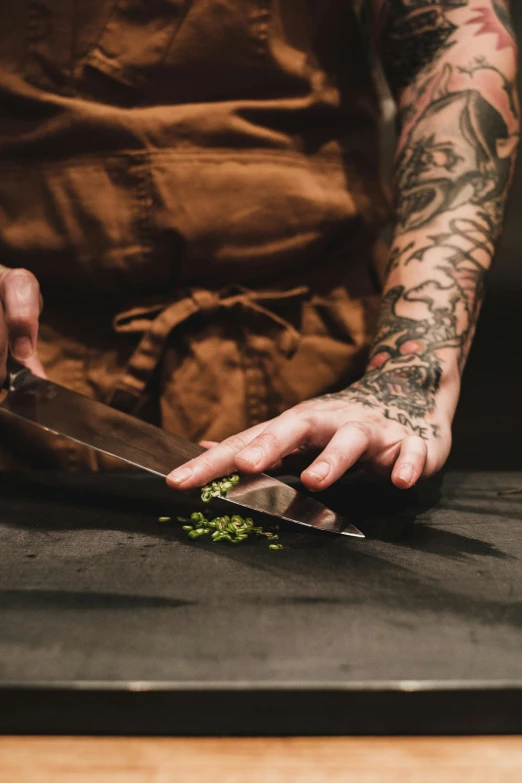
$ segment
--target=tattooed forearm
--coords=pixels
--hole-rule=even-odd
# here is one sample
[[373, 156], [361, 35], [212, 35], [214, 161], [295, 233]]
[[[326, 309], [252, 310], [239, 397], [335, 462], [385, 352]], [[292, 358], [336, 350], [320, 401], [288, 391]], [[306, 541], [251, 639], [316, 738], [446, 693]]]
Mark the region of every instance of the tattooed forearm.
[[459, 67], [458, 71], [471, 77], [476, 73], [480, 71], [488, 70], [496, 73], [502, 82], [503, 88], [507, 96], [509, 104], [509, 110], [515, 119], [519, 119], [519, 114], [517, 102], [517, 86], [514, 79], [510, 80], [503, 74], [499, 68], [491, 64], [483, 56], [477, 56], [469, 65]]
[[[506, 0], [484, 0], [477, 2], [470, 0], [374, 0], [377, 7], [379, 31], [383, 59], [392, 87], [396, 92], [413, 83], [420, 73], [434, 67], [442, 55], [457, 44], [459, 27], [465, 25], [474, 26], [473, 36], [492, 34], [497, 37], [496, 49], [500, 50], [509, 47], [516, 53], [515, 36]], [[461, 9], [470, 11], [464, 21], [455, 17], [455, 11]]]
[[514, 29], [510, 17], [507, 5], [503, 0], [493, 0], [491, 5], [484, 3], [477, 7], [474, 16], [466, 23], [469, 25], [478, 25], [479, 27], [475, 33], [476, 36], [488, 34], [495, 34], [497, 38], [496, 50], [501, 50], [505, 48], [512, 48], [516, 53], [516, 46]]
[[505, 0], [375, 0], [385, 66], [398, 102], [400, 125], [395, 178], [396, 206], [396, 232], [390, 255], [380, 321], [366, 373], [358, 383], [337, 395], [370, 407], [378, 407], [386, 416], [425, 438], [436, 436], [437, 395], [448, 377], [456, 386], [471, 344], [483, 294], [485, 277], [496, 249], [519, 136], [519, 111], [515, 86], [517, 49]]
[[441, 214], [451, 212], [466, 204], [494, 210], [498, 208], [498, 200], [504, 200], [511, 169], [512, 146], [508, 144], [509, 132], [502, 114], [476, 89], [458, 89], [453, 91], [450, 86], [454, 73], [450, 65], [446, 65], [431, 94], [431, 100], [415, 121], [403, 143], [396, 165], [397, 219], [399, 233], [407, 232], [428, 225]]
[[407, 0], [389, 0], [382, 4], [380, 19], [380, 36], [382, 43], [383, 61], [389, 77], [391, 85], [396, 92], [412, 83], [423, 70], [434, 65], [441, 53], [453, 45], [452, 37], [457, 28], [447, 15], [448, 9], [465, 7], [468, 0], [440, 0], [436, 2], [425, 0], [418, 2]]
[[[363, 378], [347, 390], [331, 396], [348, 399], [368, 407], [384, 406], [386, 418], [397, 421], [422, 437], [437, 436], [437, 426], [434, 421], [435, 403], [442, 376], [442, 366], [438, 353], [446, 348], [462, 352], [470, 339], [482, 293], [484, 274], [482, 269], [466, 269], [465, 254], [456, 253], [452, 248], [452, 257], [448, 262], [444, 282], [432, 278], [408, 290], [403, 284], [389, 289], [383, 298], [380, 321], [368, 369]], [[466, 318], [460, 311], [466, 309]]]

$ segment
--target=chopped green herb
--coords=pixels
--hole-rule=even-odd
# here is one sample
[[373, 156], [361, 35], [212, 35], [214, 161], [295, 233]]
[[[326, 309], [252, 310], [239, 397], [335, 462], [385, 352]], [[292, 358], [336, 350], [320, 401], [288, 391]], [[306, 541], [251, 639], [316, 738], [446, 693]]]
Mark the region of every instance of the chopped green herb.
[[[183, 523], [182, 528], [192, 541], [209, 534], [213, 543], [222, 542], [237, 544], [247, 540], [251, 534], [257, 537], [262, 536], [268, 539], [270, 549], [278, 549], [283, 548], [281, 544], [271, 543], [279, 540], [279, 534], [270, 530], [265, 531], [262, 526], [254, 526], [253, 521], [250, 517], [244, 518], [236, 514], [231, 517], [227, 515], [220, 516], [209, 519], [201, 512], [193, 512], [189, 519], [177, 516], [176, 521]], [[169, 521], [169, 517], [161, 517], [165, 521]], [[278, 525], [273, 529], [278, 531]]]
[[[265, 531], [262, 526], [255, 526], [252, 518], [248, 517], [244, 518], [238, 514], [217, 516], [209, 520], [206, 515], [198, 511], [191, 514], [189, 519], [182, 517], [176, 517], [176, 521], [183, 523], [182, 528], [190, 539], [194, 540], [209, 534], [213, 543], [224, 542], [237, 544], [247, 540], [250, 535], [266, 537], [269, 542], [278, 541], [279, 537], [278, 533], [269, 530]], [[213, 481], [201, 489], [201, 498], [206, 504], [216, 497], [226, 497], [228, 491], [240, 482], [240, 475], [232, 474], [221, 479]], [[281, 544], [269, 543], [269, 549], [283, 549]], [[165, 516], [157, 520], [161, 522], [168, 522], [172, 518]], [[274, 528], [278, 532], [278, 525]]]
[[239, 483], [240, 478], [236, 473], [218, 480], [213, 481], [201, 488], [201, 500], [206, 503], [210, 502], [214, 497], [226, 497], [228, 491], [234, 486]]

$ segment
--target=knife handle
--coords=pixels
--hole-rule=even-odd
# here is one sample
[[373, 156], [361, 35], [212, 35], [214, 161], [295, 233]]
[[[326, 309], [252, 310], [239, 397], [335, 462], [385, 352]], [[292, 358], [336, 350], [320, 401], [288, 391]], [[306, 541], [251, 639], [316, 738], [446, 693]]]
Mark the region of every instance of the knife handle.
[[2, 388], [5, 389], [9, 389], [12, 387], [14, 380], [19, 373], [28, 369], [15, 359], [9, 351], [6, 362], [6, 376], [3, 383]]

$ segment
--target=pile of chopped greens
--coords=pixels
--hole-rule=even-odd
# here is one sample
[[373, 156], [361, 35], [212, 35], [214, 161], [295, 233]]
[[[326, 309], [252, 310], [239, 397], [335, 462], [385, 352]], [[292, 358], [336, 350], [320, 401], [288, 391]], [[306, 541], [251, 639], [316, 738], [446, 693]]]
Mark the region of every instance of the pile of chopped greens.
[[[265, 537], [269, 542], [269, 549], [276, 550], [283, 549], [283, 545], [279, 542], [279, 536], [278, 532], [265, 531], [262, 526], [255, 525], [251, 517], [244, 518], [239, 515], [230, 515], [217, 516], [211, 519], [201, 512], [193, 512], [189, 518], [178, 517], [176, 521], [184, 523], [182, 528], [192, 540], [208, 535], [214, 543], [221, 542], [237, 544], [247, 540], [252, 534], [256, 537]], [[208, 503], [214, 498], [225, 497], [228, 491], [240, 481], [239, 476], [235, 474], [222, 479], [214, 481], [202, 488], [201, 493], [202, 502]], [[159, 517], [158, 522], [170, 522], [170, 517]]]
[[[263, 530], [262, 526], [255, 526], [251, 517], [244, 518], [239, 515], [219, 516], [209, 520], [202, 512], [195, 512], [190, 516], [190, 520], [181, 520], [187, 523], [182, 526], [189, 538], [195, 539], [208, 534], [213, 542], [225, 541], [233, 544], [237, 544], [247, 540], [250, 535], [263, 536], [272, 542], [280, 539], [278, 534]], [[269, 547], [279, 549], [283, 546], [278, 543], [271, 543]]]

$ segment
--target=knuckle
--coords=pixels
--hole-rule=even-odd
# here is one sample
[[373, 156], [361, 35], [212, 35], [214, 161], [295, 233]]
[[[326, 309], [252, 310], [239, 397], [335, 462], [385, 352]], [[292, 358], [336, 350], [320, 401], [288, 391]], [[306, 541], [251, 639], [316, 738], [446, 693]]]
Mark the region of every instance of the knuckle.
[[407, 458], [413, 459], [417, 461], [426, 457], [428, 451], [426, 442], [422, 439], [416, 436], [413, 436], [406, 439], [404, 451]]
[[37, 320], [36, 314], [30, 314], [26, 313], [22, 314], [14, 314], [10, 313], [6, 315], [6, 324], [9, 332], [28, 331], [31, 329]]
[[320, 418], [322, 412], [306, 406], [306, 404], [302, 404], [291, 411], [286, 412], [283, 416], [288, 417], [288, 422], [295, 422], [297, 421], [305, 423], [308, 429], [311, 429], [316, 426]]
[[232, 457], [234, 457], [241, 451], [246, 447], [247, 443], [246, 439], [240, 435], [234, 435], [221, 443], [220, 445], [229, 452]]
[[6, 324], [10, 330], [24, 330], [32, 328], [37, 323], [40, 309], [40, 300], [39, 285], [33, 274], [27, 270], [22, 268], [9, 270], [0, 281], [1, 290], [5, 313]]
[[326, 451], [326, 456], [330, 462], [341, 463], [347, 459], [348, 455], [346, 450], [340, 446], [332, 444], [328, 447]]
[[280, 449], [280, 443], [278, 437], [271, 431], [267, 430], [259, 435], [255, 440], [255, 445], [260, 447], [265, 451], [269, 451], [269, 452]]
[[196, 458], [192, 463], [192, 468], [199, 473], [204, 473], [211, 472], [213, 468], [212, 463], [205, 454], [203, 454]]
[[294, 422], [298, 420], [301, 420], [306, 412], [306, 403], [301, 403], [284, 411], [279, 415], [279, 421], [288, 422]]
[[374, 423], [367, 421], [353, 421], [348, 423], [347, 423], [346, 427], [353, 432], [359, 432], [364, 435], [365, 438], [369, 440], [375, 435], [376, 431], [376, 427]]
[[32, 272], [24, 268], [16, 268], [8, 271], [4, 276], [4, 281], [6, 285], [33, 289], [35, 292], [39, 292], [39, 284], [37, 279]]

